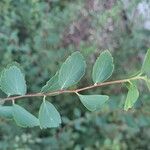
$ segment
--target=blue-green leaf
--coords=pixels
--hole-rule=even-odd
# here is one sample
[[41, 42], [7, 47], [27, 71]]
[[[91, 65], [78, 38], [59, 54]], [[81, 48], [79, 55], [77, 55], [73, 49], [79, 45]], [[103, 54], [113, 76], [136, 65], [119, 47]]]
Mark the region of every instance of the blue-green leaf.
[[128, 92], [124, 107], [124, 111], [125, 109], [127, 111], [130, 107], [131, 109], [137, 100], [139, 96], [139, 92], [135, 84], [131, 83], [129, 83], [131, 84], [127, 86], [128, 88]]
[[100, 56], [97, 59], [93, 67], [92, 77], [94, 82], [94, 83], [98, 83], [103, 82], [109, 78], [112, 74], [114, 69], [113, 58], [108, 50], [107, 50], [103, 52], [102, 52]]
[[9, 119], [13, 119], [13, 107], [11, 106], [0, 106], [0, 117], [8, 118]]
[[58, 127], [61, 123], [61, 118], [59, 113], [53, 105], [49, 102], [44, 99], [43, 102], [40, 107], [39, 115], [40, 127], [43, 128], [49, 128]]
[[16, 66], [12, 65], [14, 66], [11, 66], [3, 70], [3, 72], [1, 74], [0, 80], [0, 84], [1, 90], [7, 94], [8, 96], [15, 95], [25, 95], [26, 93], [26, 87], [25, 78], [23, 74], [20, 69]]
[[17, 124], [18, 125], [22, 127], [30, 127], [39, 126], [39, 120], [33, 115], [26, 110], [22, 107], [16, 104], [13, 104], [13, 117], [15, 121]]
[[143, 73], [145, 73], [149, 78], [150, 76], [150, 49], [148, 49], [148, 50], [145, 57], [142, 67], [142, 69], [141, 69]]
[[75, 52], [70, 56], [69, 56], [65, 62], [63, 64], [60, 69], [59, 74], [59, 84], [62, 90], [63, 89], [67, 88], [75, 84], [81, 79], [85, 72], [86, 65], [83, 57], [80, 52]]
[[93, 111], [97, 111], [101, 109], [101, 108], [104, 104], [109, 98], [109, 96], [105, 95], [84, 95], [78, 94], [79, 97], [82, 103], [88, 110]]
[[41, 92], [43, 93], [47, 93], [47, 92], [59, 90], [60, 88], [58, 80], [58, 71], [46, 84], [46, 85], [42, 87]]

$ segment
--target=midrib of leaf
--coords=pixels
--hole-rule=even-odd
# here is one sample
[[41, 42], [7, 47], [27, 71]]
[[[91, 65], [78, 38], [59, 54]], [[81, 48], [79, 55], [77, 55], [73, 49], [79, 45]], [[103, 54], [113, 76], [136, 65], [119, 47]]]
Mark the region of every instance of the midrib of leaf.
[[[63, 84], [61, 89], [63, 89], [65, 86], [66, 82], [68, 82], [71, 76], [70, 77], [70, 74], [66, 80], [65, 82], [64, 80], [64, 84]], [[70, 73], [71, 72], [72, 72], [73, 67], [72, 65]]]
[[[10, 78], [9, 82], [13, 85], [15, 84], [12, 82], [16, 82], [15, 81], [14, 77], [12, 81]], [[11, 85], [10, 89], [11, 87], [12, 91], [16, 91], [15, 90]], [[10, 70], [6, 70], [5, 74], [8, 74], [8, 71]], [[5, 78], [6, 84], [8, 81], [7, 82]]]
[[14, 79], [15, 83], [16, 87], [15, 85], [17, 93], [20, 94], [17, 84], [17, 81], [15, 76]]
[[[46, 105], [46, 101], [44, 99], [43, 101], [45, 106], [44, 106], [46, 109], [46, 114], [49, 115], [49, 113], [48, 109]], [[50, 120], [53, 121], [54, 121], [53, 118], [50, 117]]]
[[15, 76], [13, 76], [13, 81], [12, 79], [13, 83], [14, 81], [15, 89], [12, 90], [14, 90], [19, 94], [20, 94], [19, 90], [17, 86], [17, 81]]
[[[63, 89], [64, 88], [66, 83], [71, 79], [71, 74], [69, 74], [68, 78], [66, 80], [63, 85], [61, 89]], [[73, 71], [75, 67], [73, 66], [72, 65], [70, 73], [71, 72]], [[75, 70], [74, 74], [78, 73], [78, 70]], [[80, 71], [80, 70], [79, 69], [79, 71]], [[73, 77], [73, 74], [72, 75]]]

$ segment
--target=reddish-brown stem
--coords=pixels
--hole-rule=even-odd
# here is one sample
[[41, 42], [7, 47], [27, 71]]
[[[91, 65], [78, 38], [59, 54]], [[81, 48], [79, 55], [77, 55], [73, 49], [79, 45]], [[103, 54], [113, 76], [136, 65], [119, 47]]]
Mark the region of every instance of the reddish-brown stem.
[[131, 80], [133, 80], [144, 79], [141, 77], [133, 77], [135, 78], [125, 79], [113, 81], [110, 81], [102, 83], [100, 83], [96, 84], [81, 88], [72, 90], [60, 90], [47, 93], [36, 93], [28, 94], [21, 96], [14, 96], [5, 98], [0, 101], [6, 101], [19, 99], [24, 98], [36, 97], [51, 96], [58, 94], [69, 93], [76, 93], [90, 89], [103, 86], [114, 84], [119, 84], [123, 83], [128, 82]]

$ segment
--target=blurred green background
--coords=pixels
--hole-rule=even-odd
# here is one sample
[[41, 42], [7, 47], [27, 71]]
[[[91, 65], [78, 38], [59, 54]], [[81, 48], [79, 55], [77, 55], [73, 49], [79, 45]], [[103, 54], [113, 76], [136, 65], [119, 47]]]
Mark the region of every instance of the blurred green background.
[[[115, 71], [111, 79], [113, 80], [127, 77], [137, 72], [140, 68], [145, 54], [150, 45], [150, 4], [149, 0], [135, 0], [133, 1], [127, 0], [53, 0], [0, 0], [0, 72], [8, 64], [14, 61], [20, 63], [24, 70], [26, 77], [29, 93], [35, 92], [39, 92], [41, 88], [49, 78], [53, 76], [67, 57], [73, 52], [79, 50], [84, 56], [87, 62], [87, 69], [86, 74], [79, 84], [74, 88], [86, 86], [92, 84], [91, 75], [92, 66], [95, 61], [97, 56], [105, 49], [109, 49], [114, 57]], [[107, 87], [94, 89], [84, 92], [85, 94], [98, 93], [107, 94], [111, 96], [110, 102], [106, 104], [103, 109], [96, 113], [92, 113], [86, 110], [75, 95], [66, 94], [47, 98], [59, 109], [63, 122], [61, 128], [41, 130], [38, 128], [24, 129], [19, 127], [13, 122], [0, 118], [0, 150], [150, 150], [150, 95], [143, 83], [139, 83], [139, 87], [141, 94], [134, 108], [127, 112], [123, 111], [123, 106], [127, 91], [122, 85], [114, 85]], [[18, 101], [19, 104], [37, 116], [41, 102], [41, 98], [31, 98]], [[1, 97], [6, 96], [1, 91]]]

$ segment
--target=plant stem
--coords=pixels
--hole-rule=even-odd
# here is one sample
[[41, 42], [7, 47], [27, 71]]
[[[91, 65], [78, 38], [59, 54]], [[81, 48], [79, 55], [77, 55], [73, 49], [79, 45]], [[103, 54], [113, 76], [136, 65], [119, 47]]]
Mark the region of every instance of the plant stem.
[[129, 82], [132, 80], [142, 80], [146, 79], [142, 76], [138, 76], [134, 77], [127, 79], [118, 80], [105, 82], [96, 84], [81, 88], [72, 90], [59, 90], [47, 93], [36, 93], [28, 94], [20, 96], [16, 96], [8, 97], [0, 100], [2, 101], [6, 101], [19, 99], [24, 98], [36, 97], [51, 96], [58, 94], [69, 93], [76, 93], [87, 90], [92, 89], [98, 87], [99, 87], [115, 84], [120, 84], [124, 83]]

